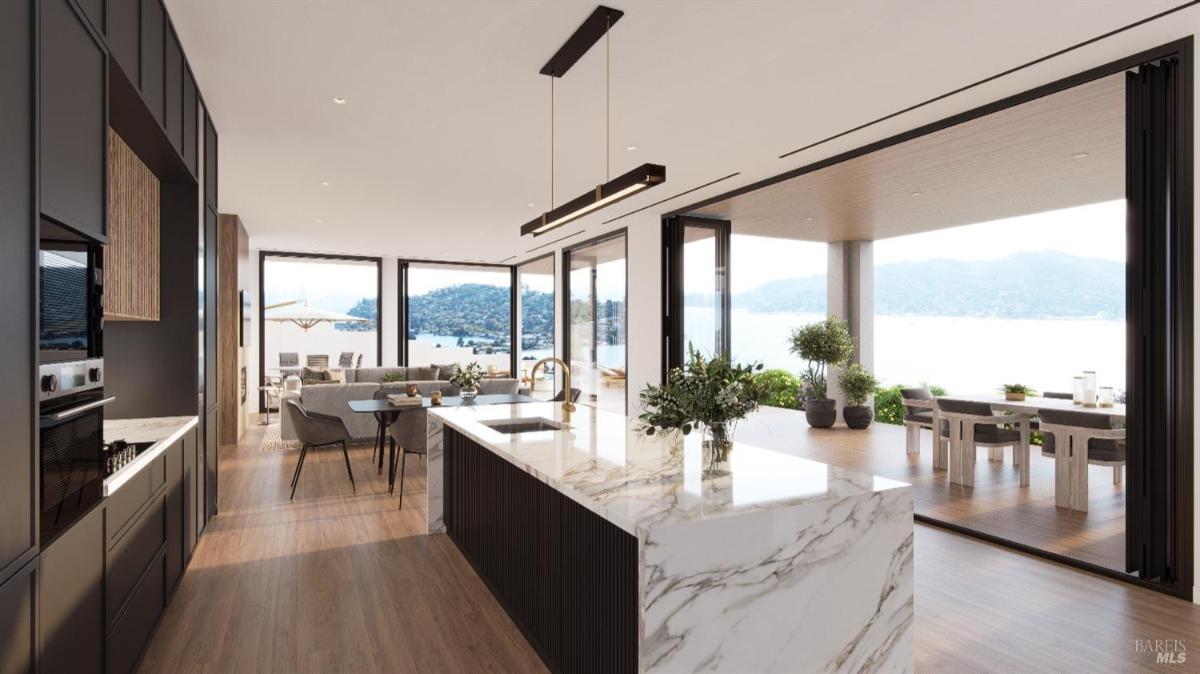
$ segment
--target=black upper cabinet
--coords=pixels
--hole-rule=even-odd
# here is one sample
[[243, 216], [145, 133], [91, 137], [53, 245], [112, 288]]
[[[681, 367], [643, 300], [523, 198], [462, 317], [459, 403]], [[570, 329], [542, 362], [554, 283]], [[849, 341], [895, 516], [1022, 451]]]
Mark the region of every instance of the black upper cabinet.
[[216, 132], [208, 113], [207, 108], [204, 108], [204, 189], [206, 201], [214, 211], [218, 210], [217, 178], [218, 160], [218, 140]]
[[107, 131], [106, 92], [107, 53], [89, 31], [69, 0], [42, 0], [41, 7], [40, 71], [41, 85], [40, 126], [39, 130], [41, 211], [52, 219], [99, 240], [104, 240], [107, 232], [106, 181]]
[[83, 11], [92, 25], [96, 32], [102, 35], [106, 33], [106, 28], [104, 18], [105, 16], [106, 4], [105, 0], [75, 0]]
[[[0, 2], [0, 83], [5, 99], [0, 106], [0, 271], [0, 306], [4, 307], [5, 317], [0, 323], [0, 360], [14, 382], [34, 376], [33, 316], [35, 295], [33, 253], [36, 238], [32, 175], [33, 93], [33, 4], [29, 2]], [[33, 387], [18, 384], [0, 388], [0, 517], [0, 574], [23, 556], [32, 554], [38, 543], [33, 517], [35, 510], [32, 506], [37, 490], [33, 432], [36, 414]], [[5, 606], [0, 601], [0, 634], [5, 634], [3, 610]], [[0, 671], [9, 671], [3, 664], [12, 661], [0, 654]]]
[[172, 146], [182, 157], [183, 133], [183, 121], [182, 117], [183, 99], [183, 58], [179, 43], [174, 32], [168, 24], [165, 34], [166, 38], [165, 55], [165, 122], [164, 127]]
[[125, 74], [127, 79], [136, 87], [140, 87], [139, 65], [140, 47], [140, 14], [141, 10], [139, 0], [108, 0], [109, 14], [108, 37], [109, 51]]
[[140, 88], [145, 101], [157, 121], [162, 125], [164, 121], [164, 37], [165, 13], [159, 0], [143, 0], [141, 6], [142, 21], [141, 26]]
[[190, 70], [185, 65], [183, 77], [183, 133], [182, 156], [192, 175], [196, 177], [198, 165], [197, 145], [198, 141], [197, 130], [197, 92], [194, 80]]

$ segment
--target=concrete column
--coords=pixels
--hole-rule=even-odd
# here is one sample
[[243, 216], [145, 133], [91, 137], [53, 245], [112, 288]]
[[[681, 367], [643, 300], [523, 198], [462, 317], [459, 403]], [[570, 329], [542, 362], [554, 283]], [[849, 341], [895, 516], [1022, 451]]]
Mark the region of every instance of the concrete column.
[[[852, 361], [861, 363], [873, 372], [874, 299], [873, 280], [873, 242], [868, 240], [832, 242], [828, 244], [827, 273], [827, 313], [846, 320], [856, 344], [855, 354]], [[839, 414], [844, 402], [838, 384], [838, 374], [836, 370], [829, 373], [829, 397], [838, 401]]]

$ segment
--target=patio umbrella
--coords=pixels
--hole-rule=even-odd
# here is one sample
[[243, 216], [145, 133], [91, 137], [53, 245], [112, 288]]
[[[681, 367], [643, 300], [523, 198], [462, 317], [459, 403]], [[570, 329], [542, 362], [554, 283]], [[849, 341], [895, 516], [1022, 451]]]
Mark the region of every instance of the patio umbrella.
[[289, 322], [298, 326], [306, 332], [317, 324], [324, 322], [334, 323], [351, 322], [370, 322], [371, 319], [364, 318], [304, 305], [292, 304], [285, 306], [268, 307], [264, 320], [284, 323]]

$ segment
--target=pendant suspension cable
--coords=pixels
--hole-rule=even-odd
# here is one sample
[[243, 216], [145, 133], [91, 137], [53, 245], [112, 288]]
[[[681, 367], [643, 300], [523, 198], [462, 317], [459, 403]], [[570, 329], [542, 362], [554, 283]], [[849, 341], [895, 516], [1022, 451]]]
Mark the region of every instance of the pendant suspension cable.
[[606, 162], [606, 183], [611, 180], [611, 92], [610, 76], [611, 64], [610, 53], [611, 31], [611, 16], [606, 12], [605, 50], [606, 90], [606, 140], [605, 144]]
[[554, 100], [554, 84], [555, 76], [551, 72], [550, 78], [550, 208], [547, 210], [553, 210], [555, 206], [555, 191], [554, 176], [555, 170], [554, 135], [554, 119], [555, 115]]

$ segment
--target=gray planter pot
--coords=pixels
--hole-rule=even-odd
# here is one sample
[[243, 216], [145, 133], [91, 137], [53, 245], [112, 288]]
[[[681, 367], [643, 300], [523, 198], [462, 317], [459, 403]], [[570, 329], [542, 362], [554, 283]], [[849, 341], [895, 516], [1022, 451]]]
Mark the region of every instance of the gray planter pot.
[[863, 405], [858, 406], [845, 406], [843, 409], [843, 417], [846, 423], [849, 428], [859, 430], [867, 428], [871, 423], [873, 419], [873, 408]]
[[810, 426], [816, 428], [829, 428], [833, 426], [836, 420], [836, 401], [832, 399], [820, 399], [806, 398], [804, 402], [806, 418]]

